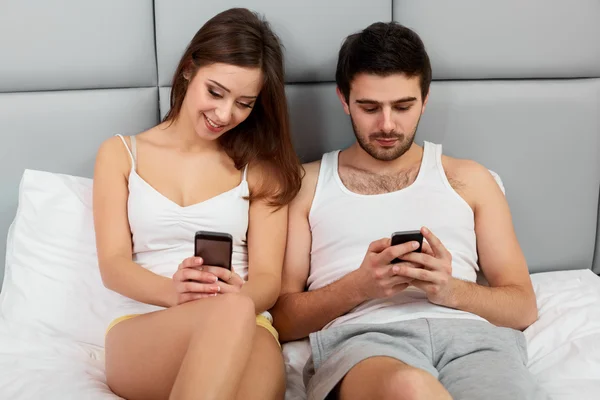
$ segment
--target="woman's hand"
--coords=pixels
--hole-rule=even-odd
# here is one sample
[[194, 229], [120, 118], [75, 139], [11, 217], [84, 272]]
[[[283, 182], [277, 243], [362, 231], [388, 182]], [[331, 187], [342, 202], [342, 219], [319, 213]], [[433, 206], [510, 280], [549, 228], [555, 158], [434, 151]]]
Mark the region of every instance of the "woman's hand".
[[[191, 257], [182, 261], [172, 278], [174, 285], [176, 294], [176, 298], [173, 305], [177, 305], [199, 299], [215, 296], [223, 290], [217, 280], [221, 276], [211, 272], [216, 269], [224, 269], [219, 268], [204, 266], [202, 258], [198, 257]], [[225, 277], [229, 279], [229, 271], [225, 269]]]
[[231, 270], [225, 268], [212, 266], [206, 266], [205, 270], [210, 273], [217, 277], [220, 281], [216, 282], [220, 289], [219, 293], [225, 294], [228, 293], [239, 293], [245, 281], [236, 273]]

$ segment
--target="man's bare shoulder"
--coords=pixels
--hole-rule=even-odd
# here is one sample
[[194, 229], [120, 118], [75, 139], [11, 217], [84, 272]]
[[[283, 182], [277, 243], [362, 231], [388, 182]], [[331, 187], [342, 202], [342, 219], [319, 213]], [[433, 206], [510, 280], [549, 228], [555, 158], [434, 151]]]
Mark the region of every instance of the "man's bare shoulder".
[[474, 179], [481, 178], [481, 175], [490, 175], [489, 170], [481, 164], [473, 160], [456, 158], [443, 155], [442, 158], [442, 163], [446, 172], [468, 181]]
[[320, 170], [321, 160], [317, 160], [309, 163], [306, 163], [302, 165], [305, 172], [305, 174], [303, 180], [307, 180], [316, 182]]
[[486, 192], [490, 189], [490, 185], [498, 186], [496, 181], [491, 172], [483, 165], [473, 160], [467, 159], [462, 159], [446, 156], [442, 156], [442, 163], [447, 178], [450, 184], [459, 194], [465, 198], [469, 204], [473, 204], [482, 192]]

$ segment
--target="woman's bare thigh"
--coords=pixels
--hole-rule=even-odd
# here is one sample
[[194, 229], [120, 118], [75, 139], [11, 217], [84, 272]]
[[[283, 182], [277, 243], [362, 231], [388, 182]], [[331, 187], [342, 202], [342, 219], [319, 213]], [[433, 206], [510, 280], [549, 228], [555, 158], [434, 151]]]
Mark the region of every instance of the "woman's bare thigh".
[[282, 352], [276, 340], [268, 330], [262, 327], [257, 327], [253, 342], [252, 351], [241, 382], [237, 397], [238, 400], [268, 400], [283, 399], [285, 394], [285, 369]]
[[[109, 331], [106, 340], [106, 372], [108, 385], [116, 394], [129, 400], [144, 399], [168, 399], [171, 390], [193, 334], [200, 329], [205, 330], [216, 329], [220, 338], [224, 341], [238, 340], [235, 336], [238, 331], [229, 325], [244, 318], [236, 318], [236, 314], [240, 314], [245, 306], [237, 297], [224, 298], [219, 296], [187, 303], [171, 308], [143, 315], [120, 322]], [[226, 325], [230, 329], [222, 329]]]

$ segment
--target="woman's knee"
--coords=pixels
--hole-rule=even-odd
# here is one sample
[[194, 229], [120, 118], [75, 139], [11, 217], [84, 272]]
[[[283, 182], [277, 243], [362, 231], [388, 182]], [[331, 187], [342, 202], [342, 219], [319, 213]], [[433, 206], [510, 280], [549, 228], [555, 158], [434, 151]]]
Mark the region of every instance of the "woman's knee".
[[237, 327], [249, 329], [254, 327], [256, 322], [255, 307], [253, 301], [246, 295], [230, 293], [217, 296], [213, 298], [196, 300], [190, 303], [187, 308], [189, 313], [194, 316], [199, 316], [192, 319], [197, 322], [198, 329], [206, 328], [206, 324], [225, 324], [231, 328]]
[[243, 294], [235, 293], [231, 293], [229, 294], [224, 294], [217, 297], [223, 304], [227, 308], [242, 314], [249, 315], [255, 320], [255, 307], [254, 303], [251, 298]]

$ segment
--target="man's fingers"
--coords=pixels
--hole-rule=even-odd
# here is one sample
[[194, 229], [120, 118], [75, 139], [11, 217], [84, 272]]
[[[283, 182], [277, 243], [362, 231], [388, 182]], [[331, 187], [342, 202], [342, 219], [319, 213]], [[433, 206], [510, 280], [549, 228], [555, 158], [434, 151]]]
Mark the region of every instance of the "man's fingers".
[[395, 293], [396, 294], [406, 289], [411, 284], [407, 283], [401, 283], [396, 285], [395, 286], [394, 284], [393, 289]]
[[434, 284], [430, 282], [428, 282], [417, 280], [413, 280], [410, 285], [411, 285], [426, 292], [427, 292], [430, 287], [434, 286]]
[[405, 277], [418, 281], [434, 283], [440, 283], [441, 279], [438, 273], [422, 268], [415, 268], [407, 265], [399, 266], [397, 275]]
[[392, 297], [396, 295], [406, 289], [411, 284], [407, 283], [399, 283], [397, 284], [389, 287], [385, 292], [385, 296], [388, 298]]
[[442, 268], [441, 261], [433, 256], [423, 253], [410, 253], [402, 256], [401, 260], [409, 262], [418, 266], [424, 267], [431, 270], [438, 270]]
[[368, 251], [374, 253], [380, 253], [384, 250], [389, 247], [391, 243], [391, 239], [389, 238], [384, 238], [371, 242], [369, 246]]
[[439, 258], [444, 258], [446, 259], [451, 256], [449, 252], [438, 238], [437, 238], [428, 228], [424, 227], [420, 230], [426, 240], [429, 242], [430, 246], [433, 251], [434, 255]]
[[435, 256], [435, 255], [431, 247], [427, 241], [425, 240], [423, 240], [422, 247], [421, 251], [426, 254], [427, 254], [431, 256]]
[[414, 279], [409, 277], [399, 275], [395, 275], [389, 279], [388, 284], [389, 286], [394, 287], [397, 285], [406, 283], [409, 284]]
[[413, 252], [419, 247], [419, 243], [415, 241], [412, 241], [394, 246], [389, 247], [380, 253], [379, 257], [379, 261], [383, 264], [388, 264], [396, 258], [401, 258], [405, 255], [409, 253]]

